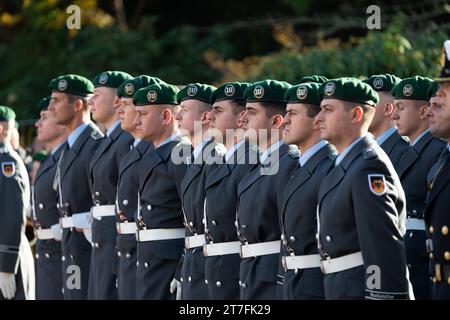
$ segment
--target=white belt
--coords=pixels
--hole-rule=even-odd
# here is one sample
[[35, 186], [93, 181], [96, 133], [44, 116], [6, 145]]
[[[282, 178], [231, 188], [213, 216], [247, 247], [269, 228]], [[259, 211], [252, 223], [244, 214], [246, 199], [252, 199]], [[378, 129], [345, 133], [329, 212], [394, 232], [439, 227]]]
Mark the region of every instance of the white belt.
[[188, 249], [199, 247], [202, 247], [206, 242], [205, 235], [203, 234], [193, 236], [185, 237], [185, 248]]
[[320, 255], [318, 254], [310, 254], [312, 255], [290, 256], [283, 256], [282, 259], [282, 263], [283, 267], [287, 270], [302, 269], [313, 268], [317, 268], [321, 266]]
[[359, 250], [358, 252], [350, 254], [336, 258], [330, 259], [326, 259], [321, 261], [321, 269], [323, 273], [328, 274], [338, 272], [356, 267], [364, 264], [361, 252]]
[[118, 233], [121, 234], [135, 234], [137, 230], [137, 226], [135, 222], [127, 222], [125, 223], [116, 223], [116, 228]]
[[60, 220], [62, 228], [70, 228], [74, 227], [73, 221], [72, 217], [62, 217]]
[[46, 229], [36, 229], [36, 234], [37, 238], [41, 240], [54, 239], [55, 236], [52, 229], [50, 228]]
[[204, 245], [203, 250], [204, 256], [214, 256], [223, 255], [236, 254], [240, 253], [240, 249], [241, 243], [240, 241], [232, 241], [234, 242], [212, 243]]
[[259, 243], [241, 245], [240, 252], [241, 258], [255, 257], [257, 256], [268, 255], [278, 253], [280, 253], [281, 240], [276, 240], [274, 241]]
[[174, 229], [150, 229], [140, 230], [136, 233], [136, 237], [138, 242], [154, 241], [160, 240], [179, 239], [185, 238], [185, 229], [183, 228], [178, 228]]
[[72, 214], [73, 227], [81, 229], [90, 229], [92, 224], [92, 219], [91, 212], [84, 212], [82, 213], [78, 213]]
[[406, 221], [406, 230], [421, 230], [426, 231], [425, 222], [423, 219], [411, 218], [407, 218]]
[[116, 212], [116, 210], [115, 212], [116, 206], [114, 205], [102, 205], [100, 206], [93, 206], [91, 209], [93, 218], [98, 219], [102, 217], [111, 216], [115, 216]]

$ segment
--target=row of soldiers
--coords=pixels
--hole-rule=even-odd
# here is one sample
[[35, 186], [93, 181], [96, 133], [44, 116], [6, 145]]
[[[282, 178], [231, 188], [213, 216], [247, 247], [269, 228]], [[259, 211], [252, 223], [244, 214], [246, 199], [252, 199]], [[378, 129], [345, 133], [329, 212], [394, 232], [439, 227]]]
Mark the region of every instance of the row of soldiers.
[[[32, 214], [36, 229], [36, 299], [430, 299], [450, 299], [450, 244], [448, 238], [449, 214], [446, 205], [450, 190], [449, 149], [450, 131], [450, 42], [446, 42], [446, 60], [441, 76], [435, 80], [418, 76], [402, 79], [389, 74], [374, 75], [363, 81], [352, 78], [327, 79], [321, 76], [305, 76], [294, 86], [282, 81], [266, 80], [253, 83], [230, 82], [217, 87], [196, 83], [180, 89], [157, 78], [144, 75], [133, 77], [125, 72], [105, 71], [91, 81], [79, 75], [62, 75], [50, 81], [51, 96], [39, 102], [40, 118], [36, 124], [38, 136], [50, 152], [38, 170], [32, 190]], [[15, 113], [8, 107], [0, 107], [1, 177], [0, 298], [34, 298], [33, 260], [23, 238], [23, 219], [29, 198], [29, 185], [23, 165], [8, 144], [8, 126]]]

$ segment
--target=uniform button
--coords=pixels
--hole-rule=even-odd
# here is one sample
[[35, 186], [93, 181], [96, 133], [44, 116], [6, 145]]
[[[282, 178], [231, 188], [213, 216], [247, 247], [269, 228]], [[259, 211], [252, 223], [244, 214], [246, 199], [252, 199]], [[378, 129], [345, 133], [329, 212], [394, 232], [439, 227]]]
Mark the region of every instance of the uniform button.
[[242, 285], [242, 281], [240, 279], [238, 283], [239, 285], [240, 287]]
[[117, 252], [117, 254], [120, 258], [121, 256], [121, 252], [119, 252], [121, 251]]
[[70, 255], [71, 260], [73, 260], [74, 259], [73, 255]]
[[235, 227], [238, 227], [238, 221], [235, 221]]
[[430, 259], [433, 259], [433, 253], [430, 253], [429, 256]]
[[97, 191], [95, 191], [95, 196], [99, 196], [101, 194]]
[[317, 241], [319, 240], [319, 234], [317, 232], [315, 236]]
[[95, 248], [99, 248], [99, 243], [94, 243]]
[[444, 254], [445, 261], [446, 259], [447, 261], [450, 260], [450, 252], [448, 251], [447, 250]]
[[247, 225], [241, 225], [242, 230], [243, 229], [247, 229]]
[[50, 257], [49, 253], [45, 253], [45, 257], [47, 258], [51, 258]]
[[192, 281], [192, 277], [190, 276], [188, 276], [188, 281], [191, 282]]
[[436, 283], [436, 277], [433, 277], [432, 279], [433, 283]]
[[212, 220], [211, 222], [213, 226], [216, 226], [217, 224], [215, 220]]
[[203, 218], [202, 221], [203, 224], [207, 223], [206, 222], [205, 218]]
[[247, 284], [242, 282], [241, 285], [241, 287], [245, 289], [246, 287], [247, 289]]
[[431, 226], [429, 227], [429, 231], [431, 234], [435, 231], [434, 230], [433, 226]]
[[139, 261], [137, 261], [136, 264], [137, 268], [139, 265]]
[[151, 211], [152, 208], [151, 205], [147, 205], [147, 210], [150, 211]]
[[194, 225], [194, 224], [191, 220], [189, 223], [190, 228], [191, 227], [195, 226]]
[[444, 236], [446, 236], [448, 233], [448, 227], [444, 225], [443, 227], [442, 225], [441, 231]]
[[219, 281], [217, 281], [216, 284], [217, 287], [221, 287], [221, 282]]
[[331, 236], [327, 235], [326, 237], [326, 241], [329, 242], [331, 242]]
[[39, 259], [39, 254], [37, 252], [35, 255], [36, 260], [37, 259]]
[[94, 248], [94, 243], [91, 243], [91, 247]]
[[417, 214], [417, 212], [414, 208], [414, 210], [412, 210], [413, 214]]
[[184, 280], [181, 276], [180, 278], [180, 282], [184, 282]]
[[63, 204], [65, 205], [64, 206], [67, 208], [69, 207], [69, 203], [67, 202]]
[[293, 236], [290, 236], [289, 240], [292, 242], [295, 242], [296, 240], [297, 239]]
[[128, 205], [128, 200], [126, 199], [124, 200], [123, 201], [123, 205], [126, 205], [124, 206]]
[[56, 206], [59, 210], [60, 205], [59, 207], [59, 202], [58, 204], [57, 202]]
[[208, 280], [206, 278], [204, 281], [207, 286], [208, 284]]
[[62, 256], [61, 259], [63, 261], [65, 261], [65, 256]]
[[145, 269], [146, 268], [148, 268], [148, 263], [146, 261], [144, 264]]
[[41, 203], [37, 206], [39, 206], [39, 209], [42, 209], [40, 210], [44, 209], [44, 205]]
[[131, 256], [131, 254], [129, 253], [128, 254], [127, 252], [126, 257], [128, 260]]
[[281, 240], [282, 240], [286, 239], [285, 238], [284, 234], [281, 234], [281, 238], [280, 236]]

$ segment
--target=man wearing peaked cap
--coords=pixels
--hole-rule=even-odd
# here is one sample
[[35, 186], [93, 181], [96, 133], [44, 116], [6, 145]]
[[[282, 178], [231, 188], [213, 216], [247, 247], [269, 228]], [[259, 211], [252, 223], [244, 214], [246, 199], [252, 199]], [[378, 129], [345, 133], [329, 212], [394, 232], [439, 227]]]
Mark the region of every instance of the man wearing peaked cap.
[[180, 299], [181, 291], [177, 286], [173, 287], [173, 280], [177, 271], [178, 263], [182, 254], [185, 233], [183, 225], [183, 218], [181, 200], [181, 182], [187, 169], [186, 158], [190, 156], [192, 149], [190, 145], [181, 138], [176, 127], [175, 115], [178, 109], [177, 98], [178, 89], [174, 86], [162, 83], [148, 86], [137, 91], [133, 97], [133, 102], [136, 106], [137, 115], [134, 121], [138, 137], [150, 141], [154, 146], [155, 150], [147, 150], [139, 164], [139, 182], [137, 220], [138, 225], [137, 238], [137, 270], [136, 277], [137, 299]]
[[197, 299], [202, 300], [208, 299], [208, 293], [205, 278], [203, 247], [205, 243], [204, 224], [205, 182], [208, 171], [223, 163], [223, 157], [226, 151], [224, 146], [212, 140], [209, 135], [210, 121], [209, 113], [212, 107], [211, 96], [216, 88], [210, 85], [195, 83], [187, 86], [178, 92], [178, 100], [180, 104], [180, 109], [176, 117], [181, 134], [186, 134], [191, 140], [194, 147], [191, 160], [192, 164], [188, 168], [181, 185], [181, 196], [185, 226], [185, 253], [180, 261], [181, 269], [180, 277], [182, 292], [182, 299], [187, 300]]
[[53, 190], [53, 185], [58, 162], [65, 144], [68, 135], [64, 126], [56, 124], [56, 120], [54, 114], [47, 109], [51, 99], [49, 98], [44, 98], [37, 104], [40, 111], [40, 118], [35, 124], [37, 131], [37, 140], [45, 145], [45, 149], [48, 153], [46, 157], [42, 160], [34, 179], [32, 190], [32, 217], [36, 232], [37, 239], [36, 244], [36, 299], [41, 300], [62, 300], [64, 297], [62, 291], [63, 284], [61, 244], [62, 231], [59, 221], [60, 215], [57, 207], [58, 197], [57, 190]]
[[244, 115], [244, 127], [247, 131], [250, 141], [256, 143], [262, 153], [260, 157], [260, 164], [243, 179], [239, 184], [237, 192], [238, 198], [238, 208], [236, 214], [236, 223], [238, 235], [241, 245], [240, 254], [242, 258], [239, 275], [241, 299], [276, 299], [280, 287], [276, 284], [282, 284], [283, 278], [280, 257], [280, 236], [279, 215], [281, 208], [281, 197], [283, 189], [291, 171], [297, 164], [298, 151], [297, 147], [285, 145], [281, 139], [283, 117], [286, 105], [285, 100], [285, 92], [292, 86], [288, 83], [274, 80], [267, 80], [254, 83], [247, 88], [244, 93], [246, 100], [246, 111]]
[[[428, 246], [433, 275], [432, 291], [431, 298], [438, 300], [450, 300], [450, 237], [449, 233], [450, 221], [448, 206], [448, 199], [450, 192], [450, 149], [449, 145], [450, 141], [450, 40], [446, 40], [444, 44], [443, 63], [442, 70], [439, 77], [435, 79], [435, 84], [431, 90], [430, 108], [428, 114], [430, 126], [430, 132], [434, 135], [447, 141], [446, 148], [441, 154], [439, 159], [430, 170], [427, 175], [428, 193], [424, 211], [424, 215], [427, 228], [428, 242]], [[435, 87], [437, 93], [433, 93]]]
[[[320, 102], [318, 91], [320, 84], [316, 83], [305, 83], [291, 87], [287, 91], [285, 97], [287, 104], [284, 122], [285, 128], [283, 132], [283, 139], [286, 144], [295, 144], [301, 151], [301, 155], [298, 161], [298, 168], [292, 173], [292, 177], [288, 180], [283, 194], [280, 220], [282, 244], [281, 253], [283, 267], [286, 271], [282, 293], [282, 298], [286, 300], [309, 299], [324, 299], [323, 277], [320, 268], [320, 256], [317, 249], [316, 236], [316, 222], [317, 195], [320, 184], [336, 157], [334, 147], [320, 137], [320, 130], [315, 116], [320, 112]], [[310, 282], [309, 279], [316, 279]]]
[[116, 267], [119, 258], [116, 253], [116, 208], [115, 204], [118, 175], [118, 166], [123, 157], [128, 153], [130, 146], [133, 142], [133, 137], [127, 132], [121, 129], [118, 111], [120, 104], [117, 89], [123, 82], [133, 78], [127, 73], [116, 71], [105, 71], [95, 77], [93, 81], [94, 85], [94, 93], [89, 102], [93, 119], [106, 130], [105, 137], [98, 146], [89, 165], [89, 171], [92, 201], [92, 249], [89, 280], [88, 299], [93, 300], [108, 300], [117, 299], [117, 272]]
[[29, 208], [30, 196], [30, 188], [28, 175], [24, 164], [20, 157], [13, 149], [10, 142], [11, 136], [11, 131], [15, 123], [15, 113], [11, 108], [4, 106], [0, 106], [0, 164], [1, 168], [0, 179], [0, 190], [2, 190], [0, 197], [1, 208], [0, 211], [0, 218], [2, 222], [0, 226], [0, 300], [11, 299], [20, 300], [29, 299], [33, 300], [35, 296], [34, 288], [35, 284], [34, 273], [34, 263], [30, 247], [25, 234], [25, 219]]
[[209, 114], [210, 126], [214, 134], [222, 138], [227, 136], [227, 131], [233, 130], [232, 139], [225, 139], [226, 146], [228, 150], [224, 158], [225, 163], [207, 172], [205, 183], [205, 198], [204, 225], [206, 244], [203, 249], [205, 257], [205, 281], [208, 292], [208, 298], [214, 300], [239, 300], [239, 268], [241, 259], [239, 255], [240, 243], [236, 233], [235, 221], [237, 205], [237, 190], [239, 182], [252, 170], [256, 167], [258, 154], [249, 142], [245, 138], [240, 121], [245, 110], [245, 101], [244, 92], [249, 83], [231, 82], [222, 85], [215, 90], [211, 98], [213, 107]]
[[322, 84], [319, 90], [321, 98], [321, 110], [317, 117], [322, 137], [334, 145], [340, 154], [336, 159], [335, 164], [327, 174], [319, 187], [317, 212], [318, 216], [318, 245], [321, 258], [321, 267], [324, 274], [324, 293], [326, 299], [408, 299], [408, 280], [403, 236], [405, 220], [405, 196], [397, 174], [389, 158], [368, 133], [368, 128], [375, 112], [375, 107], [379, 100], [378, 94], [367, 84], [354, 78], [337, 78]]
[[90, 121], [90, 110], [86, 98], [93, 93], [94, 85], [87, 79], [81, 76], [70, 74], [58, 77], [50, 81], [49, 86], [52, 90], [51, 99], [48, 109], [53, 115], [56, 123], [64, 126], [68, 135], [67, 141], [58, 161], [53, 188], [58, 192], [58, 203], [56, 204], [60, 214], [63, 232], [61, 245], [62, 249], [63, 273], [63, 286], [64, 300], [78, 300], [87, 298], [91, 249], [91, 216], [90, 212], [92, 201], [91, 192], [89, 163], [103, 136], [98, 127]]
[[309, 82], [319, 83], [320, 84], [325, 82], [329, 79], [321, 75], [310, 75], [308, 76], [304, 76], [299, 79], [301, 80], [296, 81], [294, 84], [296, 85]]
[[409, 146], [409, 140], [405, 137], [399, 135], [391, 118], [394, 111], [394, 99], [391, 93], [392, 88], [402, 79], [390, 74], [382, 74], [380, 75], [374, 75], [363, 81], [371, 86], [376, 92], [377, 90], [380, 99], [375, 108], [376, 108], [375, 114], [369, 127], [369, 131], [374, 135], [377, 142], [387, 154], [397, 171], [400, 162], [400, 158]]
[[137, 227], [135, 218], [137, 207], [137, 196], [139, 184], [139, 163], [144, 153], [154, 146], [148, 141], [142, 140], [137, 136], [136, 127], [133, 122], [136, 116], [136, 111], [132, 99], [134, 93], [138, 90], [151, 84], [162, 83], [158, 78], [142, 75], [126, 81], [120, 85], [117, 91], [121, 103], [118, 111], [121, 122], [121, 128], [129, 133], [134, 137], [134, 141], [128, 153], [124, 156], [119, 165], [119, 176], [117, 186], [116, 200], [117, 210], [116, 218], [117, 228], [117, 238], [116, 243], [119, 260], [117, 275], [118, 298], [122, 300], [136, 300], [136, 279], [137, 243], [135, 235]]
[[392, 90], [394, 97], [395, 110], [392, 117], [398, 129], [399, 134], [408, 136], [412, 143], [402, 156], [397, 171], [406, 195], [407, 214], [405, 244], [410, 277], [416, 299], [429, 299], [430, 278], [428, 272], [428, 254], [426, 250], [426, 237], [424, 217], [423, 212], [427, 195], [427, 174], [433, 165], [438, 159], [444, 147], [444, 143], [429, 132], [429, 121], [428, 117], [429, 101], [428, 89], [432, 83], [431, 79], [419, 76], [406, 78], [399, 82]]

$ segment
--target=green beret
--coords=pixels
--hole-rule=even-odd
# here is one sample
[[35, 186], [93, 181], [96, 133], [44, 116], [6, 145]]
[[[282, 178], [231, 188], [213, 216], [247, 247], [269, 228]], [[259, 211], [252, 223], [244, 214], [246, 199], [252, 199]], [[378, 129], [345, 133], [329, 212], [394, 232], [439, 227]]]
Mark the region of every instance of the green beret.
[[401, 80], [400, 78], [394, 75], [388, 74], [381, 74], [377, 75], [373, 75], [362, 81], [370, 85], [376, 92], [385, 91], [391, 92], [392, 88], [400, 82]]
[[245, 101], [244, 92], [246, 88], [250, 86], [250, 83], [240, 82], [228, 82], [218, 87], [213, 93], [211, 97], [211, 101], [212, 103], [220, 101], [229, 100], [238, 100]]
[[318, 93], [321, 85], [318, 83], [308, 82], [310, 83], [304, 83], [293, 86], [289, 88], [286, 92], [285, 97], [285, 101], [288, 103], [300, 103], [316, 105], [320, 105], [320, 99]]
[[116, 89], [125, 81], [133, 78], [130, 74], [120, 71], [105, 71], [95, 77], [93, 81], [94, 87], [105, 87], [114, 88]]
[[324, 76], [318, 75], [308, 75], [310, 76], [305, 76], [303, 77], [299, 80], [294, 83], [294, 85], [300, 84], [308, 82], [312, 82], [321, 84], [329, 80], [329, 79]]
[[364, 104], [375, 106], [379, 101], [379, 97], [377, 92], [371, 88], [371, 86], [355, 78], [345, 77], [330, 80], [320, 86], [319, 91], [319, 95], [321, 99], [335, 99]]
[[175, 86], [164, 83], [155, 84], [139, 89], [133, 96], [133, 102], [136, 106], [151, 105], [166, 105], [168, 104], [173, 105], [177, 105], [177, 94], [180, 90]]
[[0, 104], [0, 121], [4, 121], [15, 120], [16, 116], [15, 112], [10, 108], [6, 106], [1, 106]]
[[39, 151], [33, 154], [32, 157], [33, 161], [37, 161], [42, 163], [45, 159], [47, 156], [47, 152], [43, 150], [41, 151]]
[[438, 90], [440, 89], [441, 85], [439, 82], [435, 81], [433, 82], [432, 82], [428, 89], [427, 93], [430, 100], [433, 97], [435, 97]]
[[424, 77], [418, 76], [406, 78], [399, 82], [392, 90], [392, 94], [394, 97], [394, 99], [401, 99], [420, 100], [429, 101], [428, 90], [433, 81], [432, 79]]
[[283, 81], [273, 80], [268, 80], [260, 81], [256, 82], [251, 85], [245, 90], [244, 95], [246, 99], [246, 102], [257, 102], [280, 103], [285, 103], [284, 97], [286, 92], [291, 86], [289, 83]]
[[132, 98], [134, 94], [135, 93], [140, 89], [148, 86], [154, 84], [163, 83], [165, 82], [158, 78], [145, 75], [141, 75], [139, 76], [125, 81], [118, 87], [117, 92], [118, 97], [123, 98]]
[[38, 102], [37, 107], [38, 111], [42, 111], [47, 110], [48, 107], [51, 99], [51, 97], [45, 97]]
[[54, 92], [58, 92], [80, 96], [87, 96], [93, 93], [94, 87], [93, 83], [88, 79], [82, 76], [73, 74], [66, 75], [60, 76], [51, 80], [49, 84], [50, 89]]
[[216, 88], [216, 87], [210, 85], [197, 83], [193, 83], [188, 85], [179, 91], [177, 97], [179, 103], [185, 100], [194, 99], [202, 101], [211, 104], [211, 98], [212, 94]]

